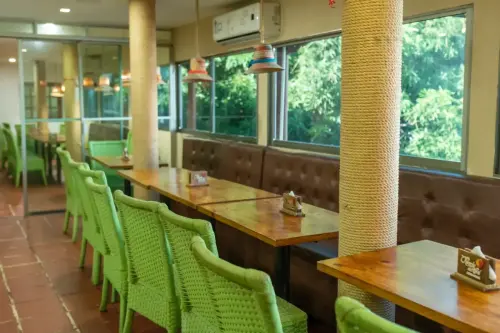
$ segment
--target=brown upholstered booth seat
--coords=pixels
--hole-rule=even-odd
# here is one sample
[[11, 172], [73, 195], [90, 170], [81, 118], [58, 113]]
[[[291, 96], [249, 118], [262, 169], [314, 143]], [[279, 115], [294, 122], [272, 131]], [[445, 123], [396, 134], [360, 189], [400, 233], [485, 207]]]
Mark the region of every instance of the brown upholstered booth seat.
[[225, 146], [220, 142], [216, 141], [185, 138], [183, 141], [183, 168], [194, 171], [200, 171], [202, 170], [207, 171], [209, 176], [218, 178], [220, 165], [224, 158], [224, 150]]
[[500, 259], [500, 248], [497, 243], [500, 236], [500, 180], [496, 179], [473, 177], [433, 172], [417, 171], [403, 168], [400, 172], [400, 183], [398, 224], [398, 243], [407, 243], [427, 239], [452, 246], [471, 248], [480, 244], [484, 253]]
[[[94, 122], [89, 125], [88, 141], [104, 141], [121, 140], [120, 125], [117, 124], [99, 123]], [[125, 126], [123, 129], [123, 139], [126, 139], [128, 134], [129, 129]]]

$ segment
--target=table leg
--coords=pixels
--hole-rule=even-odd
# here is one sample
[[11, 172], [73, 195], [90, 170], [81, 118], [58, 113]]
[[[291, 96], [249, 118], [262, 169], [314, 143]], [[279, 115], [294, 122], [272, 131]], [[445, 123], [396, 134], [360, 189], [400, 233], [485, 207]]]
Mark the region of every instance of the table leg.
[[[58, 154], [56, 154], [57, 168], [57, 181], [60, 185], [62, 183], [61, 178], [61, 162], [60, 158]], [[59, 145], [58, 143], [56, 146], [56, 150], [59, 146]]]
[[275, 269], [275, 291], [277, 295], [286, 300], [289, 300], [290, 262], [290, 246], [284, 246], [276, 248]]
[[48, 164], [48, 172], [50, 177], [53, 178], [52, 168], [53, 152], [52, 147], [53, 149], [52, 144], [48, 144], [47, 146]]
[[131, 183], [128, 179], [124, 179], [124, 193], [128, 196], [132, 196], [132, 187]]
[[37, 156], [39, 151], [38, 146], [38, 141], [35, 140], [34, 143], [34, 147], [35, 153]]

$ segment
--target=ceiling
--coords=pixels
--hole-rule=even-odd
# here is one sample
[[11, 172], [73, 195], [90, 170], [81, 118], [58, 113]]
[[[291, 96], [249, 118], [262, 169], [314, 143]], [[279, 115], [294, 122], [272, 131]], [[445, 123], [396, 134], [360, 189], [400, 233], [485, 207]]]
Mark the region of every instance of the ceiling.
[[[107, 26], [113, 26], [124, 27], [128, 25], [128, 0], [9, 0], [0, 0], [0, 19], [9, 19], [33, 21], [42, 23], [47, 22], [64, 24]], [[194, 10], [195, 0], [157, 0], [157, 28], [168, 29], [184, 25], [195, 21], [195, 14]], [[240, 0], [200, 0], [200, 15], [204, 17], [215, 15], [242, 1]], [[60, 13], [59, 8], [71, 8], [71, 13]]]

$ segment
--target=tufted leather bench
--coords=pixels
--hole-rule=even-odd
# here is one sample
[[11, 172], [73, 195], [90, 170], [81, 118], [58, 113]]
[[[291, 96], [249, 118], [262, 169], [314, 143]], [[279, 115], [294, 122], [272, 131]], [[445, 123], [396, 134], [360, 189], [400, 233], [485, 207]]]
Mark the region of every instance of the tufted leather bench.
[[460, 175], [402, 169], [400, 173], [400, 184], [398, 222], [398, 243], [407, 243], [427, 239], [452, 246], [472, 248], [477, 245], [481, 245], [483, 252], [493, 257], [500, 258], [500, 248], [498, 244], [500, 233], [500, 180], [496, 179], [469, 177]]
[[252, 187], [257, 188], [261, 188], [262, 176], [262, 171], [264, 155], [264, 147], [251, 144], [231, 143], [225, 147], [224, 163], [221, 164], [219, 173], [220, 178]]
[[[94, 122], [89, 125], [88, 141], [102, 141], [121, 140], [120, 133], [120, 126], [116, 124], [98, 123]], [[123, 138], [126, 138], [128, 134], [128, 128], [124, 126], [123, 133]]]
[[199, 171], [203, 170], [207, 171], [209, 176], [219, 178], [220, 167], [225, 157], [225, 145], [218, 141], [202, 140], [186, 138], [183, 141], [183, 168], [194, 171]]

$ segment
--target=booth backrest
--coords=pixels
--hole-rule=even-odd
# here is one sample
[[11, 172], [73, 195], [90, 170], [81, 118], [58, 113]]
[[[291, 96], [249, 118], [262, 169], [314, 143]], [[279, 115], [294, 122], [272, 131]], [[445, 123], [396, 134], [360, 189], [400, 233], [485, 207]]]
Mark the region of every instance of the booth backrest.
[[128, 128], [126, 127], [123, 128], [123, 138], [121, 137], [120, 132], [120, 126], [116, 124], [96, 123], [90, 123], [89, 128], [88, 141], [106, 141], [119, 140], [126, 139], [128, 134]]
[[461, 176], [418, 171], [400, 170], [400, 179], [399, 207], [398, 218], [398, 242], [405, 243], [426, 239], [453, 246], [471, 248], [477, 245], [481, 246], [484, 253], [500, 259], [500, 247], [498, 247], [498, 240], [500, 236], [500, 180], [495, 179]]
[[256, 145], [236, 143], [225, 146], [225, 152], [224, 161], [220, 166], [219, 174], [220, 178], [235, 182], [256, 188], [260, 188], [262, 180], [262, 170], [265, 147]]
[[292, 190], [297, 194], [303, 197], [304, 202], [333, 211], [338, 212], [339, 174], [339, 162], [338, 158], [295, 153], [289, 153], [268, 147], [265, 154], [264, 161], [262, 189], [271, 192], [279, 194]]
[[196, 171], [201, 170], [206, 170], [210, 176], [235, 182], [257, 188], [260, 188], [262, 175], [262, 170], [264, 151], [264, 147], [250, 144], [202, 140], [187, 138], [183, 139], [183, 168]]

